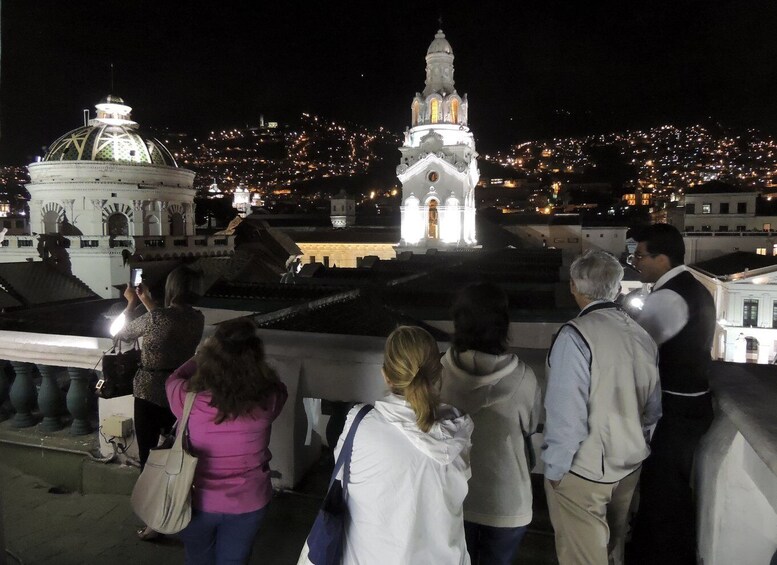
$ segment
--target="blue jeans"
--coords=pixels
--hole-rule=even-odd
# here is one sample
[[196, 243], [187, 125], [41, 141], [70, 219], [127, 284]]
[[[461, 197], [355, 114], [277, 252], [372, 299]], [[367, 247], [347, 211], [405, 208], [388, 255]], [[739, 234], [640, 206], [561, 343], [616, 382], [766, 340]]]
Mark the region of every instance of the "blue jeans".
[[516, 527], [512, 528], [506, 527], [492, 527], [464, 521], [466, 544], [473, 565], [511, 565], [521, 541], [527, 530], [527, 526]]
[[193, 509], [192, 521], [179, 535], [185, 545], [185, 564], [190, 565], [205, 565], [246, 564], [249, 559], [255, 536], [265, 516], [268, 506], [255, 511], [241, 514], [208, 513]]

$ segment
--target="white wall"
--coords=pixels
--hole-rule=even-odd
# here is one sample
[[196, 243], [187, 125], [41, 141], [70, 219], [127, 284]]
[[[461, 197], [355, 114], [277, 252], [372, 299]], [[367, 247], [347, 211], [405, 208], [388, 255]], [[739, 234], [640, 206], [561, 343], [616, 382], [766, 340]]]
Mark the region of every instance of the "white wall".
[[697, 477], [699, 553], [704, 565], [757, 564], [769, 565], [777, 549], [777, 476], [762, 460], [728, 416], [724, 413], [718, 413], [712, 427], [703, 440], [697, 453]]

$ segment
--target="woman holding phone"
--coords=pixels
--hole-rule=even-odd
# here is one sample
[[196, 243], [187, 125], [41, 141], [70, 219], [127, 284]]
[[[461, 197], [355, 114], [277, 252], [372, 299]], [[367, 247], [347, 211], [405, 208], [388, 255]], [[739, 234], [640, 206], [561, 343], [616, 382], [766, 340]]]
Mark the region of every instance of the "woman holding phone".
[[[170, 409], [165, 390], [165, 381], [172, 372], [193, 356], [202, 336], [204, 325], [204, 315], [191, 306], [198, 299], [199, 275], [188, 267], [179, 267], [170, 273], [166, 280], [164, 306], [157, 305], [144, 281], [136, 287], [128, 286], [124, 293], [127, 304], [125, 315], [129, 321], [116, 337], [124, 341], [134, 341], [143, 337], [141, 352], [141, 366], [133, 379], [134, 413], [134, 424], [141, 468], [145, 466], [150, 450], [158, 444], [161, 433], [169, 432], [176, 419]], [[137, 531], [140, 539], [149, 540], [158, 537], [158, 533], [148, 528]], [[147, 312], [131, 320], [139, 302], [143, 303]]]

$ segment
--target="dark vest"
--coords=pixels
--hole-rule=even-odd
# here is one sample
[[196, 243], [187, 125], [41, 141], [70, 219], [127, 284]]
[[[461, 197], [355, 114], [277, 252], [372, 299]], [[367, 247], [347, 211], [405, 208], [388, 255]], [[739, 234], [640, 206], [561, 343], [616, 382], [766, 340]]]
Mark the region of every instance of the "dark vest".
[[684, 271], [667, 282], [659, 290], [667, 289], [675, 292], [683, 298], [688, 306], [689, 316], [688, 322], [677, 335], [659, 346], [659, 367], [662, 390], [683, 393], [695, 393], [707, 391], [709, 387], [708, 380], [708, 371], [711, 359], [711, 351], [715, 330], [716, 318], [714, 302], [710, 292], [688, 272]]

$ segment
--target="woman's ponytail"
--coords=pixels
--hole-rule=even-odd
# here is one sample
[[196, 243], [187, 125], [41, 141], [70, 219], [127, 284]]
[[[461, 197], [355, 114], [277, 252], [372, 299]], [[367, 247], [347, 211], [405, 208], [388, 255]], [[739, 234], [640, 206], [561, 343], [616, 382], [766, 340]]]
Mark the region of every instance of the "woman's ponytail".
[[404, 396], [416, 414], [418, 428], [425, 432], [429, 431], [437, 418], [437, 408], [439, 401], [439, 383], [441, 368], [437, 344], [433, 337], [422, 328], [410, 326], [399, 326], [387, 339], [385, 351], [384, 372], [393, 392]]

